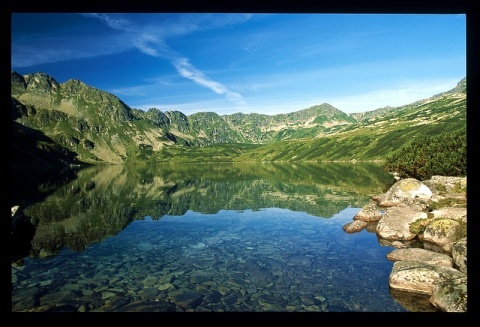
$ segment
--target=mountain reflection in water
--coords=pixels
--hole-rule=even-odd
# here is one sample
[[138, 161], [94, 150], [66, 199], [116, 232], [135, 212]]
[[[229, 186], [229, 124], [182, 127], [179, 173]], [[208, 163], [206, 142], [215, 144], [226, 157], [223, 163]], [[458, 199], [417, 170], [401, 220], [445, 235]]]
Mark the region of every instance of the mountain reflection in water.
[[[146, 165], [121, 165], [99, 166], [32, 175], [20, 173], [13, 188], [12, 206], [19, 205], [18, 213], [34, 232], [28, 237], [21, 234], [24, 229], [14, 230], [14, 239], [31, 247], [14, 246], [12, 270], [13, 311], [301, 311], [404, 311], [391, 297], [388, 288], [388, 274], [393, 264], [384, 257], [391, 249], [379, 246], [374, 233], [366, 231], [353, 235], [344, 233], [342, 228], [373, 196], [383, 192], [393, 183], [393, 177], [375, 163], [255, 163], [249, 164], [218, 164]], [[371, 295], [372, 287], [380, 289], [374, 298], [362, 303], [362, 297]], [[363, 282], [354, 281], [367, 272]]]

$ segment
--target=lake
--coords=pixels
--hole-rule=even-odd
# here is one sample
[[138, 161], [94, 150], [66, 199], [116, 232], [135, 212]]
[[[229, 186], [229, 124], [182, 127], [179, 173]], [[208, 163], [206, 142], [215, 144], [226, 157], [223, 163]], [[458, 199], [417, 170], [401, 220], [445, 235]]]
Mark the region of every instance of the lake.
[[342, 228], [375, 195], [385, 192], [394, 182], [392, 175], [384, 172], [381, 165], [374, 163], [222, 163], [224, 164], [126, 165], [98, 166], [77, 169], [15, 172], [11, 206], [19, 206], [18, 211], [24, 218], [14, 231], [12, 238], [12, 311], [97, 312], [401, 312], [408, 311], [389, 289], [388, 278], [393, 265], [385, 256], [394, 248], [380, 244], [372, 227], [355, 234], [345, 233]]

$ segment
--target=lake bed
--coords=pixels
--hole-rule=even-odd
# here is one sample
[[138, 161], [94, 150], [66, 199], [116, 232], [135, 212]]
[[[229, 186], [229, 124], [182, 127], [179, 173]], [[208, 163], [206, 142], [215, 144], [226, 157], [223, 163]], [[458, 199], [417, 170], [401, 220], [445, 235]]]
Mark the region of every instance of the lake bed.
[[[18, 259], [12, 266], [12, 311], [127, 312], [402, 312], [406, 311], [391, 295], [387, 279], [393, 265], [385, 256], [394, 248], [380, 245], [374, 232], [366, 230], [348, 235], [342, 229], [369, 199], [391, 185], [391, 177], [375, 164], [236, 164], [131, 167], [120, 166], [90, 167], [65, 175], [61, 182], [38, 180], [35, 192], [17, 189], [14, 198], [36, 230], [27, 255], [16, 254]], [[44, 173], [41, 178], [49, 180]]]

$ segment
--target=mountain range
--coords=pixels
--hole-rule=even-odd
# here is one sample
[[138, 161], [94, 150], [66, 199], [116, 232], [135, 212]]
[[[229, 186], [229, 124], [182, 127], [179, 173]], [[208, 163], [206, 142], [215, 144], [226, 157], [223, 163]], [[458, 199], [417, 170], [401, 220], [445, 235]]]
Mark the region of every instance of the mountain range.
[[119, 164], [128, 163], [236, 161], [324, 161], [381, 160], [403, 146], [407, 145], [418, 133], [434, 135], [450, 131], [466, 130], [466, 78], [461, 79], [454, 89], [399, 107], [387, 107], [363, 113], [348, 114], [326, 103], [290, 113], [273, 115], [236, 113], [222, 116], [212, 112], [199, 112], [187, 116], [179, 111], [161, 111], [153, 107], [146, 111], [130, 107], [115, 95], [95, 88], [75, 79], [60, 84], [52, 77], [41, 72], [24, 75], [11, 71], [11, 133], [12, 167], [39, 165]]

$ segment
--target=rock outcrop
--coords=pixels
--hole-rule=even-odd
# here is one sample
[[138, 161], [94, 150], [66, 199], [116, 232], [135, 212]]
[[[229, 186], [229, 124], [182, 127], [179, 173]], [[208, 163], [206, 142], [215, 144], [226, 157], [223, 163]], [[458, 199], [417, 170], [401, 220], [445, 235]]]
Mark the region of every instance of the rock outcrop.
[[[400, 179], [385, 193], [375, 197], [353, 218], [353, 222], [344, 225], [343, 229], [349, 233], [362, 231], [362, 227], [377, 221], [374, 230], [381, 244], [396, 248], [386, 256], [394, 263], [389, 279], [389, 286], [393, 292], [400, 292], [414, 296], [428, 296], [429, 303], [439, 311], [452, 312], [467, 312], [467, 245], [466, 228], [467, 220], [466, 197], [466, 177], [455, 177], [433, 176], [430, 180], [422, 182], [412, 178]], [[416, 311], [412, 306], [411, 311]]]

